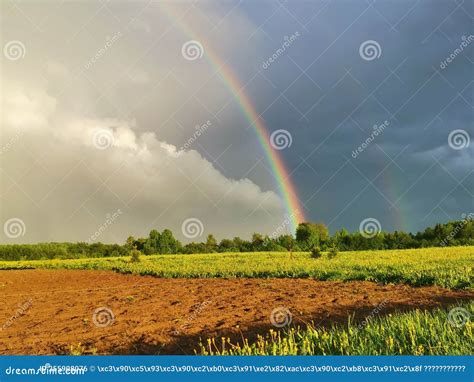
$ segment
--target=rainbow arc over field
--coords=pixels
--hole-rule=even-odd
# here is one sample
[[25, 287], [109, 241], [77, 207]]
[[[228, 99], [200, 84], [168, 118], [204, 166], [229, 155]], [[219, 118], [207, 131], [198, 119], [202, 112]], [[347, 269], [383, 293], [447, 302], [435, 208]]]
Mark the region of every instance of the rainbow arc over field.
[[223, 82], [237, 102], [249, 124], [253, 126], [259, 142], [262, 147], [275, 179], [280, 194], [283, 199], [288, 218], [290, 222], [292, 233], [296, 231], [298, 223], [305, 221], [304, 208], [300, 202], [295, 186], [279, 152], [272, 147], [270, 143], [270, 136], [267, 129], [252, 103], [248, 95], [244, 92], [244, 87], [230, 67], [225, 63], [206, 41], [181, 20], [179, 16], [170, 4], [165, 2], [161, 2], [161, 8], [166, 16], [172, 20], [175, 25], [179, 27], [183, 34], [192, 40], [198, 41], [204, 48], [204, 56], [212, 67], [216, 70]]

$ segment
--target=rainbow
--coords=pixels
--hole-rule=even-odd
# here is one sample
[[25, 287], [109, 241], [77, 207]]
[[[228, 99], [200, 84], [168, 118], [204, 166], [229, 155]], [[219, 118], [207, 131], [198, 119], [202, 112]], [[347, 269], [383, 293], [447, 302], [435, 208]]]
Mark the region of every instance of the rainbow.
[[[400, 231], [408, 232], [412, 232], [412, 228], [409, 223], [412, 219], [410, 217], [410, 213], [411, 209], [406, 206], [402, 199], [395, 205], [399, 208], [388, 208], [391, 215], [392, 220], [394, 229]], [[403, 194], [403, 192], [400, 188], [400, 182], [397, 181], [397, 175], [395, 171], [389, 168], [385, 169], [381, 164], [381, 170], [379, 171], [384, 171], [383, 175], [382, 175], [383, 187], [384, 192], [388, 199], [393, 202], [398, 199], [397, 195]]]
[[294, 233], [299, 223], [305, 221], [304, 208], [300, 202], [290, 176], [278, 151], [273, 148], [270, 143], [270, 137], [265, 126], [247, 94], [244, 91], [244, 87], [233, 72], [212, 48], [212, 44], [206, 44], [206, 40], [199, 36], [185, 24], [181, 20], [170, 5], [164, 2], [160, 2], [163, 12], [169, 18], [180, 28], [184, 35], [200, 43], [204, 46], [204, 55], [209, 63], [216, 71], [237, 102], [240, 108], [250, 125], [254, 127], [258, 140], [265, 154], [266, 159], [270, 166], [273, 174], [275, 178], [279, 193], [283, 199], [284, 204], [291, 227], [291, 231]]

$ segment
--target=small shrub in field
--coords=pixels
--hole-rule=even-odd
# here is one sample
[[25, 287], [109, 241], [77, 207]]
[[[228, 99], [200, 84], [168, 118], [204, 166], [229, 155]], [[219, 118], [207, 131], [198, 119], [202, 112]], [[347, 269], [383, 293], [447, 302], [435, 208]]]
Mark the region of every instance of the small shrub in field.
[[331, 246], [328, 250], [328, 258], [330, 259], [335, 258], [338, 254], [338, 248], [335, 246]]
[[314, 246], [311, 250], [311, 258], [320, 258], [322, 256], [320, 247], [318, 246]]
[[141, 253], [140, 251], [136, 249], [132, 249], [130, 252], [131, 260], [130, 258], [131, 262], [132, 262], [136, 263], [141, 261]]

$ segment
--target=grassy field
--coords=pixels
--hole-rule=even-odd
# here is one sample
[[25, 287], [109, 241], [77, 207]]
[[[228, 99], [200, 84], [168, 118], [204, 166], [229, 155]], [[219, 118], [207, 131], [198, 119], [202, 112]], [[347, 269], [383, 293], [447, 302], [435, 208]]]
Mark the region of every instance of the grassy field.
[[[379, 318], [375, 318], [362, 327], [349, 323], [345, 327], [335, 326], [328, 328], [320, 327], [292, 328], [284, 332], [278, 332], [271, 330], [265, 337], [261, 336], [253, 343], [245, 339], [243, 344], [232, 344], [228, 339], [208, 340], [206, 344], [201, 344], [197, 354], [206, 355], [464, 355], [471, 354], [474, 347], [473, 323], [469, 321], [461, 325], [453, 325], [448, 317], [450, 309], [437, 309], [431, 312], [417, 310], [406, 313], [390, 315]], [[474, 302], [458, 306], [468, 315], [474, 313]]]
[[164, 255], [142, 256], [140, 263], [132, 263], [129, 258], [99, 258], [67, 260], [4, 261], [0, 263], [0, 269], [26, 269], [30, 268], [63, 269], [90, 269], [111, 270], [119, 272], [170, 278], [183, 277], [187, 278], [236, 277], [266, 278], [270, 277], [283, 278], [312, 278], [320, 280], [362, 280], [386, 283], [406, 283], [414, 286], [433, 285], [449, 288], [471, 288], [473, 280], [472, 271], [474, 263], [474, 247], [463, 247], [431, 248], [404, 250], [340, 252], [333, 260], [324, 255], [318, 259], [312, 259], [308, 253], [296, 253], [292, 254], [279, 252], [267, 253], [228, 253], [189, 255]]

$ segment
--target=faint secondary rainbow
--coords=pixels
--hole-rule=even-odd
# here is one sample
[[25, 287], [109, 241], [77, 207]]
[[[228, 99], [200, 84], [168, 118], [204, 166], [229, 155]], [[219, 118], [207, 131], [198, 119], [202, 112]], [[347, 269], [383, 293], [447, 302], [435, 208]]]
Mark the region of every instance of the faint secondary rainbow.
[[168, 3], [161, 2], [161, 7], [165, 14], [180, 28], [184, 35], [202, 44], [204, 48], [204, 55], [209, 63], [214, 67], [224, 83], [238, 103], [240, 108], [248, 121], [254, 127], [259, 142], [262, 147], [275, 179], [280, 194], [283, 199], [285, 207], [293, 234], [296, 230], [298, 223], [305, 221], [304, 208], [300, 202], [294, 185], [291, 180], [291, 177], [278, 151], [273, 148], [270, 143], [270, 137], [265, 126], [250, 100], [247, 94], [245, 94], [243, 86], [231, 69], [212, 49], [210, 44], [206, 44], [205, 40], [194, 32], [185, 24], [181, 20], [172, 7]]

